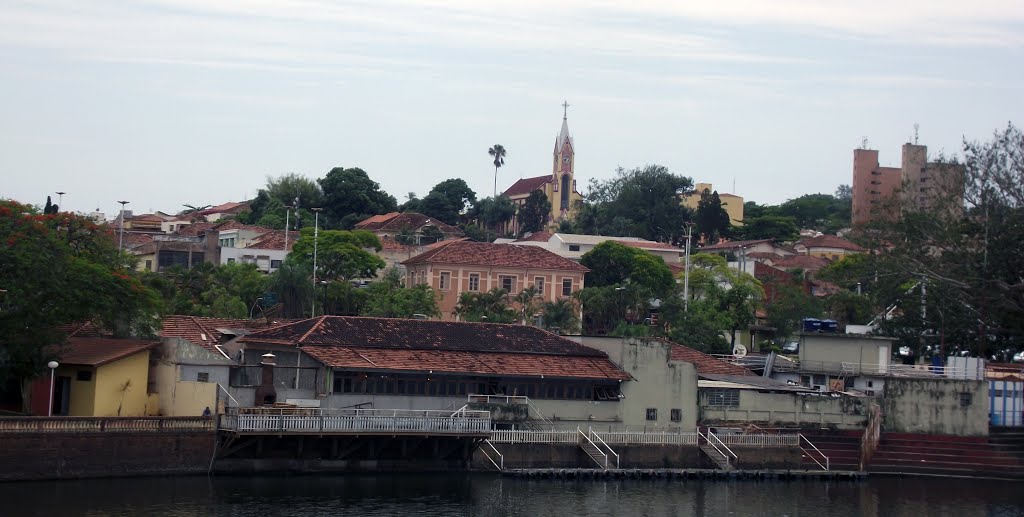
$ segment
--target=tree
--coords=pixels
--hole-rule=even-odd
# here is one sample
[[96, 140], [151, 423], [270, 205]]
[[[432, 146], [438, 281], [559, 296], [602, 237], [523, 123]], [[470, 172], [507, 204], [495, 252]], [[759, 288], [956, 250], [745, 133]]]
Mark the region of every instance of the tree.
[[534, 190], [527, 198], [518, 213], [517, 218], [521, 234], [536, 232], [543, 229], [551, 211], [551, 202], [541, 190]]
[[148, 273], [144, 276], [146, 282], [162, 293], [167, 313], [227, 318], [247, 318], [251, 309], [268, 288], [268, 278], [253, 264], [243, 264], [239, 263], [220, 265], [202, 262], [187, 270], [180, 267], [172, 267], [160, 274]]
[[47, 196], [46, 203], [43, 212], [44, 215], [57, 214], [59, 211], [59, 206], [52, 203], [50, 196]]
[[779, 284], [776, 287], [776, 295], [775, 299], [766, 304], [767, 318], [768, 324], [776, 329], [776, 335], [782, 337], [789, 337], [800, 328], [800, 321], [804, 318], [821, 318], [822, 310], [821, 302], [814, 297], [806, 293], [801, 285]]
[[386, 264], [375, 254], [367, 250], [381, 251], [382, 246], [378, 238], [372, 232], [361, 230], [352, 231], [340, 230], [321, 230], [314, 244], [314, 228], [303, 228], [300, 237], [294, 244], [292, 252], [288, 255], [287, 260], [303, 264], [312, 264], [315, 243], [317, 253], [316, 276], [317, 280], [336, 281], [349, 281], [354, 279], [375, 277], [377, 270], [384, 268]]
[[496, 198], [485, 198], [478, 203], [471, 215], [476, 218], [486, 226], [496, 233], [498, 233], [501, 226], [512, 220], [516, 213], [515, 205], [507, 196], [500, 196]]
[[379, 184], [371, 180], [366, 172], [359, 168], [349, 168], [335, 167], [325, 177], [318, 180], [323, 193], [322, 206], [328, 223], [321, 223], [326, 227], [340, 229], [350, 229], [358, 222], [370, 216], [397, 211], [397, 202], [394, 197], [381, 190]]
[[494, 190], [493, 197], [496, 198], [498, 197], [496, 189], [496, 181], [498, 169], [504, 164], [504, 159], [506, 155], [506, 150], [501, 144], [496, 144], [490, 148], [488, 152], [493, 159], [493, 164], [495, 168]]
[[590, 270], [586, 275], [586, 284], [595, 287], [618, 286], [629, 284], [641, 289], [650, 297], [658, 298], [669, 295], [676, 282], [671, 271], [664, 260], [644, 250], [627, 246], [615, 241], [609, 240], [599, 244], [582, 256], [580, 262]]
[[497, 323], [514, 323], [518, 316], [517, 311], [508, 306], [508, 292], [500, 288], [495, 288], [487, 292], [463, 292], [460, 296], [456, 308], [456, 313], [462, 321]]
[[395, 318], [412, 318], [417, 315], [424, 315], [430, 317], [441, 316], [433, 289], [427, 284], [419, 284], [410, 288], [404, 287], [402, 276], [398, 269], [390, 268], [377, 281], [372, 283], [368, 289], [368, 298], [361, 313], [364, 316]]
[[579, 319], [577, 315], [578, 311], [577, 307], [572, 298], [562, 298], [553, 302], [545, 302], [542, 309], [542, 317], [544, 329], [564, 335], [579, 333]]
[[756, 217], [745, 217], [743, 226], [732, 229], [735, 234], [743, 239], [771, 239], [779, 241], [796, 240], [799, 236], [799, 230], [795, 224], [794, 219], [789, 216], [778, 216], [767, 215]]
[[792, 217], [799, 228], [816, 230], [825, 233], [834, 233], [841, 228], [848, 228], [851, 224], [851, 201], [838, 199], [831, 194], [808, 194], [787, 201], [778, 207], [776, 211], [777, 215]]
[[520, 320], [522, 324], [530, 324], [532, 318], [538, 310], [538, 306], [540, 301], [540, 291], [534, 286], [530, 286], [523, 289], [513, 300], [519, 305], [519, 309], [521, 316]]
[[463, 179], [449, 179], [435, 185], [427, 196], [418, 203], [419, 212], [439, 220], [450, 225], [456, 225], [459, 221], [460, 217], [476, 203], [476, 194]]
[[[755, 312], [761, 305], [763, 291], [761, 283], [749, 274], [737, 271], [728, 267], [725, 258], [711, 254], [701, 253], [693, 256], [690, 277], [691, 292], [690, 307], [696, 311], [696, 319], [687, 314], [674, 313], [675, 320], [670, 320], [674, 325], [705, 336], [700, 345], [714, 348], [720, 346], [723, 342], [706, 337], [708, 332], [730, 330], [729, 344], [734, 345], [737, 331], [747, 329], [755, 320]], [[694, 325], [715, 324], [716, 329], [699, 329]]]
[[602, 235], [633, 236], [661, 242], [679, 243], [684, 240], [683, 226], [690, 218], [690, 211], [680, 203], [680, 197], [693, 192], [693, 179], [674, 174], [664, 167], [657, 165], [649, 165], [642, 168], [627, 170], [619, 168], [615, 177], [606, 181], [591, 179], [585, 202], [577, 215], [577, 223], [582, 233]]
[[75, 322], [94, 321], [118, 336], [153, 336], [161, 305], [157, 293], [142, 283], [137, 274], [128, 267], [130, 261], [119, 251], [111, 229], [69, 212], [40, 215], [31, 206], [0, 199], [0, 309], [0, 387], [21, 382], [23, 404], [28, 405], [28, 386], [32, 378], [45, 371], [47, 361], [56, 358], [65, 339], [57, 327]]
[[834, 194], [835, 198], [840, 201], [852, 203], [852, 199], [853, 195], [851, 186], [846, 184], [840, 184]]
[[322, 206], [322, 193], [320, 187], [316, 181], [295, 173], [287, 173], [276, 178], [268, 176], [266, 186], [258, 191], [256, 197], [249, 202], [248, 212], [243, 212], [237, 217], [239, 221], [248, 224], [254, 224], [270, 228], [283, 228], [286, 222], [285, 207], [290, 206], [291, 215], [290, 222], [293, 229], [301, 228], [303, 221], [312, 221], [313, 213], [308, 209]]
[[703, 189], [694, 217], [698, 232], [703, 238], [705, 243], [712, 244], [717, 243], [720, 237], [728, 233], [730, 226], [729, 215], [722, 205], [720, 197], [717, 191], [711, 191]]

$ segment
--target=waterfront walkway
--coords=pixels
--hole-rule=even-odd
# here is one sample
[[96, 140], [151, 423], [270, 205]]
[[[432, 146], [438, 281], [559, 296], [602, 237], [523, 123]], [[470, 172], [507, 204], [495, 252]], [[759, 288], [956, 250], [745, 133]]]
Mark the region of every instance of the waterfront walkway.
[[502, 475], [513, 477], [543, 479], [681, 479], [760, 480], [785, 480], [804, 479], [827, 480], [861, 480], [867, 477], [867, 473], [855, 471], [791, 470], [778, 469], [760, 470], [736, 470], [726, 471], [718, 469], [591, 469], [577, 468], [535, 468], [533, 469], [508, 469], [501, 471]]
[[375, 435], [459, 436], [488, 438], [491, 433], [490, 413], [486, 411], [474, 411], [462, 409], [457, 411], [374, 409], [340, 409], [334, 410], [306, 408], [229, 408], [229, 413], [220, 416], [219, 430], [240, 435]]

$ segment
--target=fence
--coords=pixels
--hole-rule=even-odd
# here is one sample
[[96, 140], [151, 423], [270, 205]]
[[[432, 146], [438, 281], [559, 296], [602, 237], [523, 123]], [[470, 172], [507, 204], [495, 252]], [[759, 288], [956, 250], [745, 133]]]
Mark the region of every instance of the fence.
[[461, 411], [453, 415], [450, 411], [353, 409], [349, 410], [296, 409], [284, 408], [229, 408], [229, 413], [220, 417], [220, 428], [240, 432], [285, 432], [308, 433], [336, 432], [341, 433], [412, 433], [445, 434], [489, 434], [491, 425], [489, 411]]
[[214, 418], [200, 417], [0, 417], [0, 433], [82, 433], [103, 432], [107, 433], [126, 432], [164, 432], [187, 431], [214, 431]]

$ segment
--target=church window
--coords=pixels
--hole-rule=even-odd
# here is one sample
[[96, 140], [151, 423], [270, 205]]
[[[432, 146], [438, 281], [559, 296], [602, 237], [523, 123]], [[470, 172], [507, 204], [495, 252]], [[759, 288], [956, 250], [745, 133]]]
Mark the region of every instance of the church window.
[[561, 197], [561, 201], [560, 205], [562, 209], [567, 209], [569, 204], [569, 194], [570, 190], [569, 186], [570, 178], [568, 174], [564, 174], [561, 179], [562, 186]]

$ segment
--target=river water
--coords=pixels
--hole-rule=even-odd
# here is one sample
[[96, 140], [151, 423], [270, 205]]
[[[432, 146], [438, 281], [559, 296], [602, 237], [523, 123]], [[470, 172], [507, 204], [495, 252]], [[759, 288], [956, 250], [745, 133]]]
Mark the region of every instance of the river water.
[[456, 515], [489, 516], [521, 515], [526, 516], [769, 516], [857, 517], [892, 516], [1024, 516], [1024, 483], [997, 481], [875, 477], [862, 481], [827, 481], [533, 480], [500, 477], [493, 474], [436, 474], [297, 476], [135, 478], [52, 482], [0, 483], [0, 514], [4, 516], [203, 516], [208, 515], [268, 517], [292, 515], [411, 516]]

